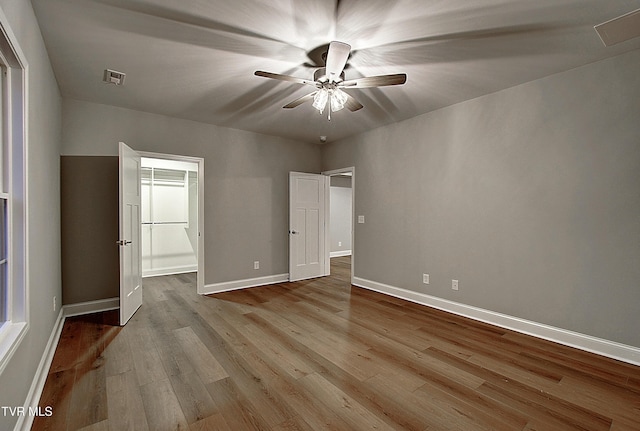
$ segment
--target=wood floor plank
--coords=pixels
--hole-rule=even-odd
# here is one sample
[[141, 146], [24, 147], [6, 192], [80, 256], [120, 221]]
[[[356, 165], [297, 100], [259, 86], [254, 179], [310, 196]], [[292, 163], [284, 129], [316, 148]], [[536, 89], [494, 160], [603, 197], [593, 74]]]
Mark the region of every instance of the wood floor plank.
[[190, 425], [190, 431], [234, 431], [226, 422], [221, 414], [217, 414], [213, 415], [196, 422]]
[[206, 296], [197, 295], [195, 273], [144, 279], [144, 303], [125, 327], [117, 326], [117, 311], [70, 318], [66, 320], [39, 405], [53, 407], [53, 417], [35, 417], [32, 430], [102, 431], [145, 430], [336, 430], [385, 429], [408, 430], [627, 431], [640, 429], [640, 367], [585, 352], [350, 285], [350, 257], [331, 259], [332, 276], [292, 283], [282, 283]]
[[234, 430], [269, 430], [270, 428], [266, 422], [255, 410], [252, 405], [238, 389], [232, 379], [226, 378], [207, 385], [207, 388], [212, 398], [217, 405], [225, 407], [221, 411], [225, 422]]
[[173, 330], [178, 341], [184, 350], [187, 356], [204, 384], [208, 384], [224, 378], [228, 377], [228, 373], [219, 363], [190, 327]]
[[369, 411], [348, 395], [319, 375], [314, 373], [299, 379], [306, 390], [313, 394], [318, 401], [323, 404], [336, 413], [343, 421], [349, 425], [350, 429], [362, 429], [393, 430], [393, 428], [385, 422], [373, 412]]
[[58, 371], [50, 372], [47, 377], [39, 403], [39, 406], [45, 407], [50, 406], [53, 410], [52, 416], [36, 416], [31, 429], [45, 431], [66, 430], [71, 396], [73, 390], [76, 372], [75, 368], [59, 370]]
[[230, 334], [231, 344], [224, 343], [209, 350], [216, 357], [221, 365], [233, 376], [233, 380], [226, 379], [222, 386], [229, 395], [244, 401], [254, 416], [259, 416], [263, 422], [270, 426], [276, 425], [290, 418], [291, 414], [283, 407], [279, 396], [271, 388], [270, 383], [275, 375], [279, 377], [283, 372], [278, 366], [261, 355], [258, 348], [235, 348], [249, 342], [232, 328], [226, 327], [223, 332]]
[[168, 376], [172, 376], [180, 374], [188, 374], [196, 371], [186, 352], [176, 337], [174, 331], [166, 331], [161, 328], [156, 327], [151, 331], [153, 340], [163, 365], [165, 372]]
[[109, 420], [105, 420], [100, 422], [99, 422], [79, 429], [79, 431], [109, 431], [110, 427]]
[[[338, 430], [349, 429], [349, 426], [331, 408], [326, 406], [318, 401], [313, 394], [309, 392], [297, 382], [293, 382], [288, 379], [281, 379], [274, 381], [271, 385], [272, 389], [278, 392], [286, 405], [292, 412], [296, 412], [296, 415], [292, 419], [300, 429], [305, 429], [307, 424], [313, 430], [327, 429]], [[284, 426], [285, 423], [276, 425], [274, 429]]]
[[272, 427], [272, 431], [314, 431], [318, 429], [311, 426], [303, 419], [299, 416], [296, 416], [294, 419], [286, 421], [274, 427]]
[[105, 370], [106, 376], [112, 376], [133, 370], [133, 356], [127, 339], [128, 331], [125, 332], [119, 331], [116, 335], [105, 348], [104, 354]]
[[193, 373], [173, 375], [170, 378], [172, 386], [183, 412], [188, 423], [192, 424], [208, 417], [219, 413], [219, 411], [198, 374], [194, 372]]
[[290, 343], [286, 343], [279, 339], [270, 338], [260, 326], [262, 322], [256, 318], [256, 325], [247, 325], [243, 328], [243, 332], [247, 337], [261, 352], [270, 357], [275, 361], [290, 375], [294, 378], [299, 378], [316, 371], [307, 361], [292, 353], [294, 350]]
[[77, 369], [70, 402], [69, 406], [68, 427], [74, 430], [108, 419], [105, 369], [101, 358], [95, 361], [87, 364]]
[[65, 323], [60, 335], [59, 344], [66, 347], [63, 349], [56, 349], [49, 372], [49, 373], [53, 373], [64, 370], [73, 369], [80, 359], [80, 354], [81, 334], [84, 326], [81, 320], [69, 318]]
[[557, 426], [563, 426], [567, 429], [582, 429], [584, 423], [589, 424], [588, 430], [604, 430], [609, 428], [612, 420], [605, 415], [581, 406], [561, 397], [555, 397], [549, 392], [555, 384], [545, 381], [539, 380], [534, 383], [528, 381], [522, 382], [516, 378], [504, 376], [505, 369], [504, 365], [494, 369], [467, 361], [462, 361], [440, 352], [429, 350], [432, 354], [443, 358], [447, 357], [459, 367], [484, 378], [486, 382], [477, 389], [479, 393], [504, 403], [509, 404], [515, 409], [526, 412], [533, 417], [538, 417], [540, 421]]
[[107, 377], [107, 390], [109, 423], [111, 430], [132, 431], [145, 431], [149, 430], [142, 398], [135, 371], [130, 370], [123, 373], [114, 375]]
[[526, 415], [508, 409], [488, 397], [482, 395], [476, 391], [472, 391], [463, 387], [450, 385], [445, 387], [431, 382], [427, 382], [418, 389], [415, 393], [438, 398], [446, 404], [459, 411], [464, 411], [466, 416], [474, 418], [474, 422], [484, 424], [490, 429], [515, 429], [520, 430], [526, 425], [527, 421]]
[[168, 378], [153, 381], [141, 386], [141, 395], [146, 415], [146, 419], [150, 430], [155, 431], [185, 431], [189, 429], [186, 419], [172, 386]]
[[127, 339], [133, 358], [134, 367], [139, 385], [144, 385], [148, 383], [161, 380], [165, 380], [167, 376], [158, 352], [151, 337], [151, 332], [147, 327], [134, 330], [129, 333]]
[[405, 429], [472, 430], [477, 431], [491, 429], [484, 424], [471, 420], [469, 412], [457, 409], [449, 403], [428, 392], [409, 392], [392, 381], [376, 376], [366, 382], [373, 391], [388, 399], [383, 398], [377, 403], [383, 403], [386, 407], [385, 413], [390, 416]]

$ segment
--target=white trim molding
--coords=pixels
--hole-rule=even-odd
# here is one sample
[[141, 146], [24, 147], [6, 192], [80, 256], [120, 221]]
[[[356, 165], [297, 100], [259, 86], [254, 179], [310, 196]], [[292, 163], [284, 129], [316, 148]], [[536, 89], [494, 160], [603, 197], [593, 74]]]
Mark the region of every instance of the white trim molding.
[[28, 155], [29, 65], [5, 14], [0, 7], [0, 60], [3, 64], [5, 76], [2, 80], [2, 103], [7, 102], [0, 119], [4, 122], [1, 150], [4, 151], [4, 166], [7, 170], [5, 189], [1, 190], [7, 202], [5, 226], [7, 230], [3, 246], [7, 248], [6, 253], [9, 259], [5, 264], [5, 286], [0, 294], [5, 296], [5, 308], [4, 323], [0, 328], [0, 375], [4, 371], [29, 330], [29, 273], [30, 263], [28, 257], [29, 235]]
[[95, 313], [117, 309], [119, 309], [120, 303], [120, 297], [115, 297], [111, 298], [64, 305], [62, 309], [64, 313], [65, 318], [69, 317]]
[[254, 278], [241, 280], [232, 281], [210, 284], [205, 285], [205, 288], [203, 294], [211, 294], [259, 286], [273, 284], [288, 282], [289, 280], [289, 274], [277, 274], [279, 275], [274, 275]]
[[619, 343], [531, 321], [452, 301], [357, 277], [355, 276], [352, 284], [356, 286], [448, 312], [518, 332], [615, 359], [635, 365], [640, 365], [640, 348]]
[[[56, 320], [33, 379], [25, 401], [25, 411], [29, 411], [29, 409], [35, 410], [38, 406], [47, 378], [59, 340], [62, 330], [65, 318], [64, 312], [64, 308], [61, 308]], [[13, 430], [28, 431], [31, 429], [35, 417], [32, 415], [20, 415]]]
[[330, 258], [337, 257], [350, 256], [352, 255], [352, 251], [350, 250], [342, 250], [340, 251], [334, 251], [330, 252]]
[[[356, 207], [355, 203], [356, 187], [356, 177], [355, 166], [354, 166], [321, 172], [324, 175], [331, 176], [341, 174], [351, 174], [351, 187], [352, 191], [351, 200], [352, 206], [351, 223], [352, 227], [351, 232], [351, 241], [352, 249], [350, 255], [355, 257], [355, 252], [356, 220]], [[351, 263], [350, 280], [353, 285], [355, 276], [355, 260], [352, 256]], [[327, 207], [327, 220], [329, 217], [329, 207]]]
[[178, 266], [146, 270], [143, 271], [142, 276], [144, 278], [159, 276], [172, 275], [194, 272], [198, 271], [197, 265], [184, 265], [182, 266]]
[[11, 322], [6, 322], [0, 329], [0, 376], [11, 358], [25, 336], [28, 330], [28, 326], [26, 322], [13, 323]]

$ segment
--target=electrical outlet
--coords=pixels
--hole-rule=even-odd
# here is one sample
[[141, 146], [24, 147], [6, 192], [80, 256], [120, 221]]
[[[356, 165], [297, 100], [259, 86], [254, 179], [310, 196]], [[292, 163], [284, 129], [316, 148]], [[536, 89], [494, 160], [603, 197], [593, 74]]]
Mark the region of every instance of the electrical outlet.
[[429, 282], [429, 274], [424, 273], [423, 276], [423, 283], [425, 284], [429, 284], [430, 280]]
[[340, 240], [338, 243], [339, 248], [340, 247], [342, 246], [342, 242]]
[[53, 311], [56, 311], [57, 307], [57, 298], [55, 295], [53, 298]]
[[454, 279], [453, 281], [452, 279], [452, 289], [457, 291], [458, 289], [459, 291], [459, 287], [458, 285], [459, 281]]
[[259, 261], [254, 261], [254, 270], [255, 270], [259, 269], [260, 265]]
[[365, 216], [363, 215], [359, 215], [358, 218], [358, 223], [361, 224], [365, 223]]

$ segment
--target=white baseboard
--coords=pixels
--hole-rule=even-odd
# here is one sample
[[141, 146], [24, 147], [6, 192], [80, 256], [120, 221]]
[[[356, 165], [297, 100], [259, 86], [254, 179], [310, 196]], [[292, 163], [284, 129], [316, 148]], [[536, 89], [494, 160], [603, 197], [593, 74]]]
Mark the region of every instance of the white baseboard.
[[[64, 308], [61, 308], [38, 366], [24, 405], [25, 411], [29, 411], [29, 408], [36, 409], [38, 405], [49, 371], [62, 330], [65, 318], [64, 312]], [[20, 415], [13, 431], [30, 431], [35, 417], [32, 415]]]
[[211, 294], [259, 286], [287, 282], [289, 279], [289, 274], [279, 274], [277, 275], [267, 276], [248, 279], [217, 283], [205, 285], [203, 295]]
[[68, 317], [107, 311], [119, 308], [119, 297], [105, 299], [72, 304], [63, 305], [64, 318]]
[[336, 257], [351, 256], [352, 254], [352, 250], [344, 250], [340, 251], [336, 251], [330, 252], [330, 258]]
[[198, 268], [196, 263], [196, 265], [187, 265], [155, 269], [147, 270], [143, 270], [142, 275], [143, 278], [159, 276], [172, 275], [193, 272], [197, 272]]
[[619, 343], [575, 332], [479, 308], [409, 290], [388, 285], [357, 277], [353, 278], [353, 285], [360, 287], [452, 313], [529, 335], [615, 359], [635, 365], [640, 365], [640, 348]]

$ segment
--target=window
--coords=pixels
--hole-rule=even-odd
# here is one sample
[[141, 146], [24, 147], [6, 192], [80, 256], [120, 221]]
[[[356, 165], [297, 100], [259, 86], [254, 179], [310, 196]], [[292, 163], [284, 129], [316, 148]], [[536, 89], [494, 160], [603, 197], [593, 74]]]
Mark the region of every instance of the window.
[[[0, 153], [0, 331], [7, 320], [8, 285], [7, 256], [7, 212], [9, 196], [5, 189], [6, 182], [4, 176], [7, 170], [4, 164], [6, 158], [4, 152], [6, 146], [4, 136], [4, 103], [0, 103], [0, 136], [3, 144]], [[6, 68], [4, 64], [0, 62], [0, 100], [4, 102], [4, 85], [6, 73]]]
[[15, 41], [15, 37], [8, 26], [6, 17], [0, 8], [0, 374], [15, 350], [26, 333], [28, 317], [26, 300], [27, 296], [27, 270], [26, 249], [27, 227], [25, 163], [26, 159], [26, 86], [27, 66], [24, 56]]

